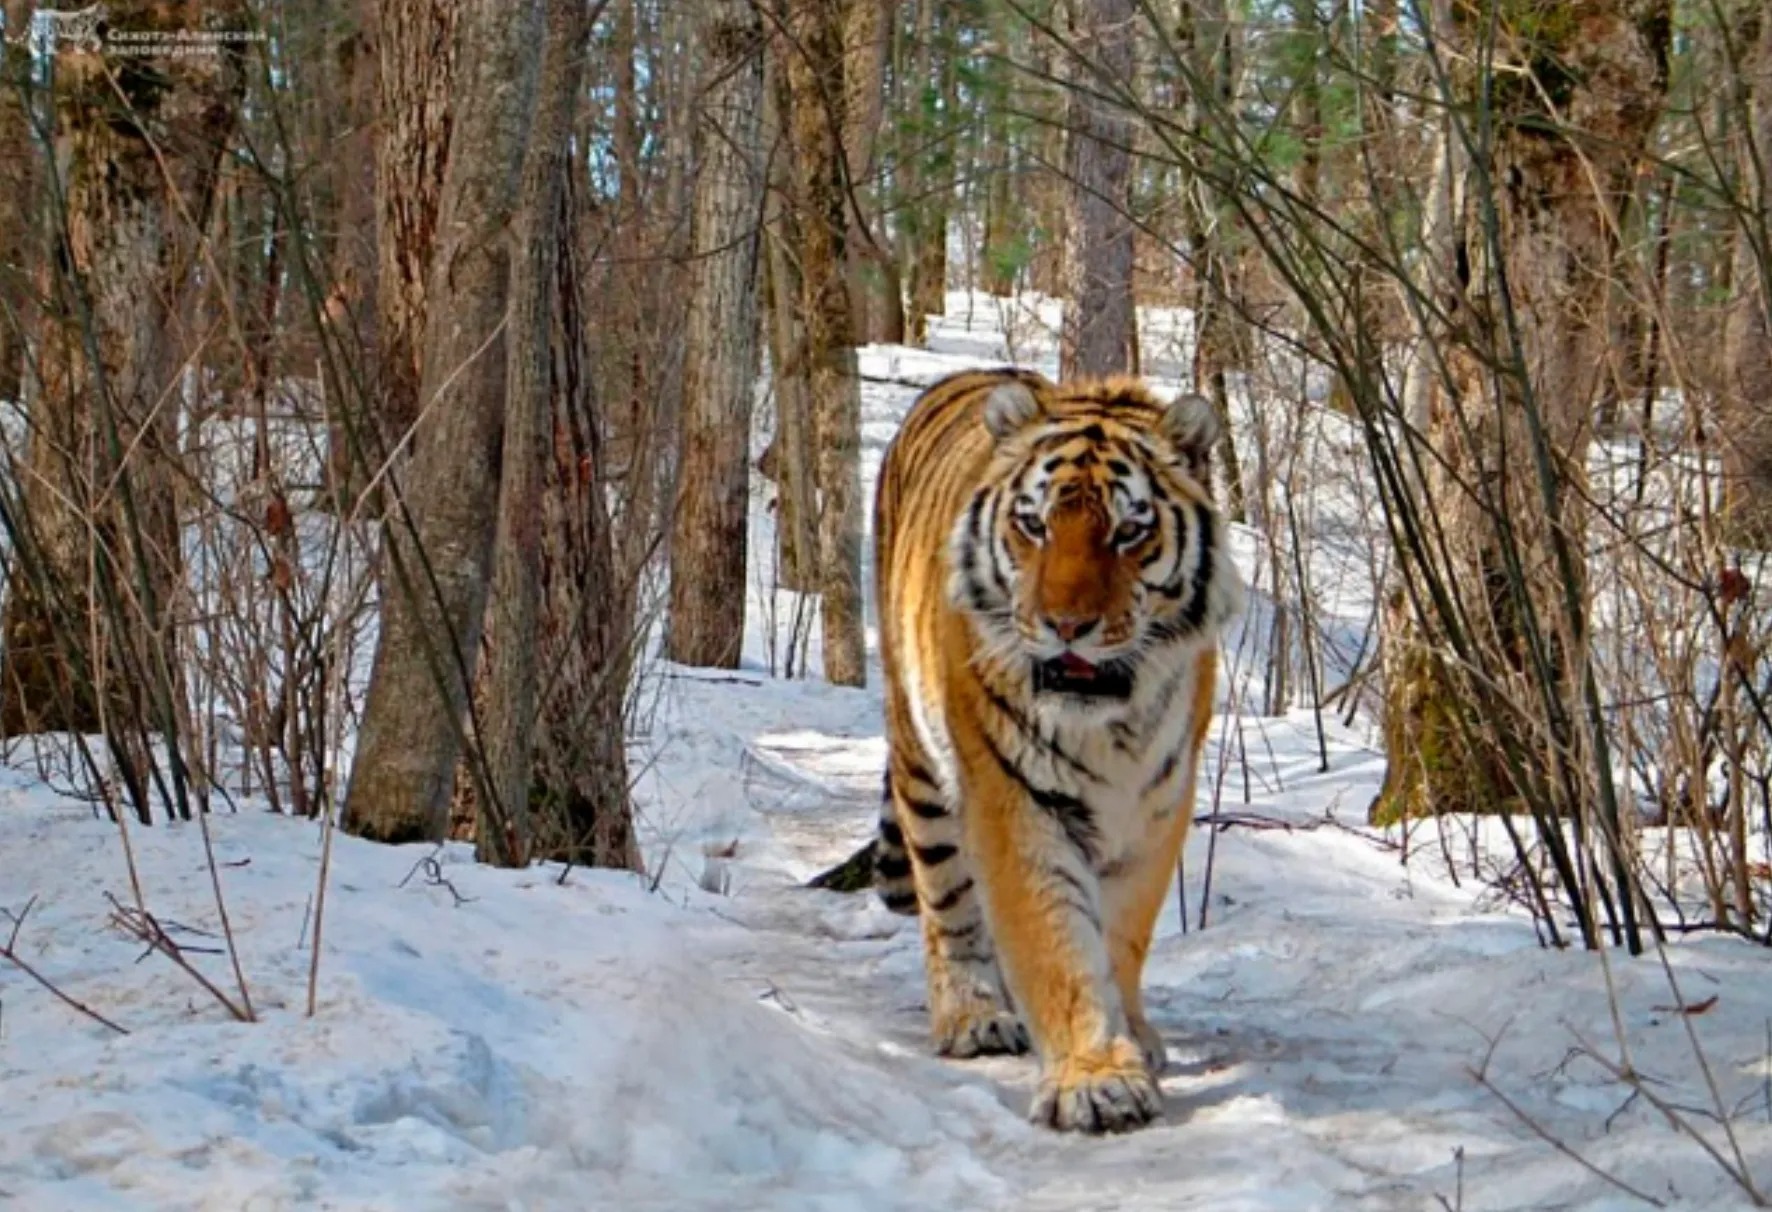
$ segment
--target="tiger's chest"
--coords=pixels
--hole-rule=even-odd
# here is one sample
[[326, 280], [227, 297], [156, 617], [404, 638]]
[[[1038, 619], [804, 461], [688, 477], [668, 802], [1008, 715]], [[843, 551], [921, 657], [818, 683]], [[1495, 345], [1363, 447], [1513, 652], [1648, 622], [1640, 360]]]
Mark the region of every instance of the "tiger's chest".
[[1089, 859], [1098, 871], [1113, 869], [1137, 854], [1178, 810], [1197, 755], [1192, 751], [1197, 722], [1191, 716], [1198, 699], [1180, 672], [1164, 694], [1137, 696], [1125, 711], [1113, 714], [1073, 713], [1035, 706], [1016, 717], [1006, 713], [997, 719], [1004, 755], [1015, 766], [1035, 806], [1061, 812], [1072, 835], [1086, 838]]

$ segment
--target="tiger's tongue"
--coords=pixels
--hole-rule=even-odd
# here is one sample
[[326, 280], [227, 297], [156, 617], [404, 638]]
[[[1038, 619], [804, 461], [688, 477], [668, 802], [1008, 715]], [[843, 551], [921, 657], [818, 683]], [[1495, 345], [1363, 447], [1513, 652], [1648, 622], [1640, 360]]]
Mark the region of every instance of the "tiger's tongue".
[[1073, 653], [1065, 651], [1058, 659], [1060, 665], [1066, 673], [1073, 676], [1086, 678], [1095, 676], [1097, 671], [1094, 665]]

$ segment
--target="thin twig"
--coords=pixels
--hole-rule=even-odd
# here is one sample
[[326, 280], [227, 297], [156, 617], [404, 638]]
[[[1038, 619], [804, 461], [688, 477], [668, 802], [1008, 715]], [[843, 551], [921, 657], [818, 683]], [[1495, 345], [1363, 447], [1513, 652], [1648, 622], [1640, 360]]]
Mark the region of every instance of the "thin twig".
[[0, 958], [4, 958], [69, 1007], [120, 1035], [128, 1035], [129, 1031], [65, 992], [17, 954], [16, 943], [26, 918], [38, 899], [34, 895], [22, 910], [15, 914], [9, 910], [0, 910], [13, 921], [13, 928], [4, 947], [0, 947]]
[[1573, 1148], [1547, 1130], [1507, 1096], [1484, 1074], [1476, 1069], [1467, 1067], [1467, 1073], [1483, 1088], [1493, 1095], [1535, 1135], [1595, 1176], [1621, 1191], [1654, 1207], [1661, 1208], [1666, 1206], [1663, 1202], [1641, 1191], [1602, 1169], [1582, 1156]]
[[112, 921], [119, 929], [145, 943], [151, 950], [163, 954], [213, 996], [238, 1022], [251, 1022], [255, 1020], [186, 959], [184, 950], [165, 930], [151, 913], [125, 906], [107, 891], [106, 896], [113, 907]]

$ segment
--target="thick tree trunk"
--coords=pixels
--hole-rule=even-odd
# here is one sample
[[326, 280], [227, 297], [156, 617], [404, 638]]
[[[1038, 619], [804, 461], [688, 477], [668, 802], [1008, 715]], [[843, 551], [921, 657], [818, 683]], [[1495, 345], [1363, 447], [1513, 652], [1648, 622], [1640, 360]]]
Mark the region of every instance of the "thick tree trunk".
[[761, 14], [750, 0], [726, 0], [710, 7], [703, 43], [710, 51], [703, 99], [694, 210], [692, 266], [671, 557], [668, 657], [685, 664], [736, 668], [741, 654], [745, 620], [750, 417], [757, 361], [760, 222], [765, 180], [761, 141], [764, 29]]
[[1725, 534], [1730, 544], [1772, 549], [1772, 249], [1765, 240], [1772, 229], [1772, 65], [1772, 14], [1759, 12], [1758, 42], [1746, 66], [1750, 77], [1752, 138], [1760, 160], [1744, 155], [1742, 176], [1751, 234], [1736, 238], [1735, 291], [1725, 327], [1725, 360], [1724, 421], [1719, 432], [1725, 479]]
[[788, 11], [794, 45], [787, 55], [791, 138], [799, 197], [801, 294], [814, 425], [819, 495], [818, 536], [823, 663], [827, 679], [835, 684], [860, 686], [866, 681], [861, 588], [860, 411], [853, 322], [844, 271], [850, 207], [842, 187], [844, 171], [840, 116], [831, 112], [830, 98], [845, 97], [842, 6], [837, 0], [791, 0]]
[[624, 708], [637, 621], [617, 588], [615, 553], [604, 478], [607, 461], [588, 377], [587, 320], [582, 303], [586, 269], [577, 259], [581, 214], [570, 175], [562, 211], [556, 287], [550, 457], [542, 513], [542, 562], [543, 612], [539, 634], [541, 681], [530, 802], [536, 830], [534, 856], [586, 865], [640, 870], [642, 863], [634, 833], [625, 748]]
[[550, 437], [554, 303], [562, 228], [563, 198], [588, 29], [584, 0], [545, 0], [546, 28], [539, 92], [529, 135], [514, 230], [507, 331], [507, 384], [490, 627], [495, 642], [489, 646], [483, 723], [486, 777], [478, 788], [477, 854], [484, 860], [512, 867], [527, 862], [534, 838], [529, 805], [540, 674], [538, 636], [542, 604], [542, 526]]
[[451, 139], [438, 219], [436, 249], [425, 295], [424, 359], [415, 450], [386, 528], [384, 591], [381, 627], [345, 815], [346, 827], [358, 835], [395, 843], [442, 837], [483, 624], [495, 523], [506, 385], [505, 321], [512, 257], [510, 228], [536, 89], [542, 29], [540, 4], [462, 0], [455, 25], [460, 41]]
[[[1518, 802], [1551, 803], [1572, 819], [1586, 807], [1584, 763], [1594, 760], [1582, 693], [1586, 637], [1584, 471], [1607, 334], [1603, 311], [1623, 213], [1631, 197], [1635, 168], [1659, 111], [1666, 80], [1669, 10], [1666, 0], [1583, 5], [1579, 20], [1529, 23], [1538, 38], [1510, 45], [1522, 58], [1498, 66], [1493, 86], [1497, 121], [1490, 161], [1477, 166], [1491, 189], [1474, 206], [1494, 210], [1493, 241], [1473, 228], [1461, 252], [1469, 276], [1456, 314], [1464, 320], [1451, 353], [1452, 387], [1426, 420], [1421, 463], [1432, 469], [1415, 508], [1434, 521], [1432, 564], [1406, 548], [1406, 574], [1417, 585], [1437, 581], [1457, 596], [1462, 660], [1480, 671], [1480, 680], [1455, 676], [1446, 621], [1435, 609], [1394, 610], [1385, 642], [1392, 656], [1385, 725], [1391, 764], [1373, 815], [1382, 820], [1419, 812], [1494, 811]], [[1532, 754], [1518, 779], [1507, 756]], [[1475, 30], [1446, 27], [1474, 43]], [[1478, 84], [1460, 69], [1463, 88]]]
[[[237, 120], [243, 77], [233, 54], [120, 60], [65, 46], [53, 66], [57, 161], [64, 166], [65, 212], [54, 217], [36, 345], [38, 373], [30, 393], [30, 464], [5, 607], [0, 732], [97, 731], [101, 724], [114, 736], [170, 727], [181, 688], [173, 602], [181, 571], [176, 492], [176, 410], [164, 407], [184, 351], [175, 347], [176, 319], [207, 222], [221, 155]], [[239, 28], [238, 6], [137, 2], [112, 5], [110, 27], [123, 32]]]
[[455, 75], [460, 39], [457, 29], [465, 0], [380, 0], [376, 32], [379, 44], [377, 140], [375, 189], [378, 265], [376, 284], [379, 347], [375, 367], [376, 425], [369, 451], [377, 460], [390, 457], [418, 417], [428, 299], [443, 189], [451, 148], [452, 100], [459, 100]]
[[[0, 401], [19, 401], [23, 382], [29, 302], [36, 258], [31, 253], [40, 228], [37, 196], [38, 156], [33, 148], [26, 98], [29, 94], [31, 58], [21, 42], [0, 53], [0, 165], [5, 166], [0, 172]], [[24, 0], [6, 0], [0, 7], [8, 42], [20, 38], [30, 19], [31, 5]]]
[[1071, 83], [1067, 106], [1066, 169], [1069, 193], [1069, 238], [1066, 248], [1067, 293], [1060, 352], [1060, 377], [1122, 373], [1134, 364], [1135, 327], [1132, 282], [1134, 247], [1130, 202], [1132, 124], [1126, 111], [1102, 97], [1116, 85], [1129, 86], [1134, 77], [1135, 0], [1072, 0], [1072, 40], [1076, 57], [1068, 64]]

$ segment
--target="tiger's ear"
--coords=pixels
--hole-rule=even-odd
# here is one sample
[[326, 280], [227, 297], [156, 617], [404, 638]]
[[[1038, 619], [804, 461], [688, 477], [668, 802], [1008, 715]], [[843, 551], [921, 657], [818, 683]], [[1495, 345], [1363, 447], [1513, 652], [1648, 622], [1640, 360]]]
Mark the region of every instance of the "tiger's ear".
[[1006, 439], [1042, 415], [1040, 404], [1030, 388], [1022, 381], [1010, 380], [992, 389], [985, 401], [983, 412], [984, 424], [994, 439]]
[[1215, 408], [1205, 396], [1192, 393], [1183, 393], [1167, 407], [1160, 422], [1161, 432], [1175, 445], [1176, 449], [1197, 471], [1207, 465], [1221, 433], [1221, 424]]

